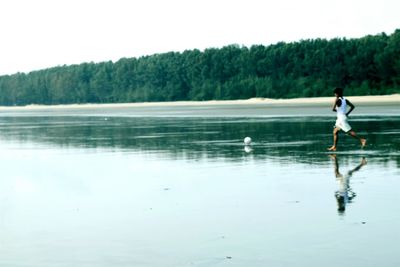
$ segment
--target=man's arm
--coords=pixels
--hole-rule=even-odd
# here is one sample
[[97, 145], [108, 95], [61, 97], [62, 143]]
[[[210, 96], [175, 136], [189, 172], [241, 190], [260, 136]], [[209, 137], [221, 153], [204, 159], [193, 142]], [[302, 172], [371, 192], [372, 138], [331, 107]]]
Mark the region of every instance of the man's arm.
[[346, 99], [346, 102], [347, 104], [350, 108], [348, 112], [347, 111], [346, 116], [347, 116], [352, 112], [355, 107], [350, 101]]
[[337, 105], [338, 97], [336, 97], [332, 108], [332, 111], [335, 112], [337, 111], [336, 107]]

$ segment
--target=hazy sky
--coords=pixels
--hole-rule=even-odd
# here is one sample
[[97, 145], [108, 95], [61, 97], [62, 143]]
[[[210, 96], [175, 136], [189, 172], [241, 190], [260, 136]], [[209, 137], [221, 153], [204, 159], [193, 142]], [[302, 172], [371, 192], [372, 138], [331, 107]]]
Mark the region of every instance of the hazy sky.
[[0, 75], [41, 69], [60, 65], [86, 62], [115, 61], [123, 57], [135, 57], [171, 51], [180, 51], [197, 48], [201, 50], [211, 47], [220, 47], [231, 44], [250, 46], [254, 44], [270, 45], [280, 41], [297, 41], [304, 39], [345, 37], [350, 38], [385, 32], [390, 35], [396, 28], [400, 28], [400, 0], [225, 0], [0, 0]]

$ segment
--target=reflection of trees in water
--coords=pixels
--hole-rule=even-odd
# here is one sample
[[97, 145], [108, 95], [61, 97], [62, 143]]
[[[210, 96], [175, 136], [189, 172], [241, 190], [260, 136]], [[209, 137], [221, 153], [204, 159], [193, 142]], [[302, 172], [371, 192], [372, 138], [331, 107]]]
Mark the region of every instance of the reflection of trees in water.
[[[117, 117], [105, 119], [104, 117], [4, 117], [0, 119], [0, 139], [15, 140], [22, 142], [30, 142], [63, 147], [104, 148], [111, 148], [153, 153], [161, 152], [172, 158], [198, 159], [207, 158], [224, 158], [228, 160], [233, 160], [248, 156], [258, 159], [264, 159], [270, 157], [287, 157], [295, 161], [312, 163], [324, 160], [321, 154], [325, 153], [326, 146], [330, 143], [333, 119], [312, 117], [283, 118], [137, 118]], [[379, 146], [373, 146], [373, 150], [384, 150], [385, 154], [400, 151], [400, 134], [398, 128], [400, 118], [396, 121], [375, 121], [371, 124], [368, 120], [352, 122], [353, 127], [366, 135], [370, 144], [379, 144]], [[243, 139], [246, 135], [253, 138], [253, 149], [250, 154], [243, 151]], [[342, 138], [340, 150], [345, 148], [346, 150], [359, 149], [354, 143]], [[379, 132], [393, 132], [393, 140], [388, 140], [389, 133], [382, 136]], [[400, 161], [399, 157], [394, 157], [399, 165]]]

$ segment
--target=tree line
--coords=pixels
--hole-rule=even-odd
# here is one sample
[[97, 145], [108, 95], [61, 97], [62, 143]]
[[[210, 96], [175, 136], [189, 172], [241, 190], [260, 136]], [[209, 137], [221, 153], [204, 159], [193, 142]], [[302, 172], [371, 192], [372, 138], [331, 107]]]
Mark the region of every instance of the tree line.
[[337, 38], [329, 40], [323, 39], [312, 39], [289, 43], [281, 42], [270, 46], [254, 45], [250, 47], [231, 45], [220, 48], [211, 48], [201, 51], [196, 49], [182, 52], [172, 52], [134, 58], [122, 58], [116, 62], [86, 63], [77, 65], [61, 66], [31, 72], [0, 76], [0, 105], [55, 104], [86, 103], [112, 103], [165, 101], [246, 99], [255, 97], [280, 98], [331, 96], [333, 87], [339, 86], [345, 88], [346, 95], [378, 95], [400, 93], [400, 28], [390, 35], [384, 33], [355, 39]]

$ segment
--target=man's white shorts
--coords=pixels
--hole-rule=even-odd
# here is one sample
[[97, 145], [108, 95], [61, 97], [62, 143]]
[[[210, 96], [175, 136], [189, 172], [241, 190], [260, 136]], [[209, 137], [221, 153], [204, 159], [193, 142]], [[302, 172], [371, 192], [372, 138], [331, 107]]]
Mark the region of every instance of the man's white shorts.
[[351, 130], [351, 127], [348, 122], [347, 117], [348, 116], [341, 116], [337, 118], [336, 122], [335, 127], [339, 128], [343, 131], [347, 133], [348, 132]]

